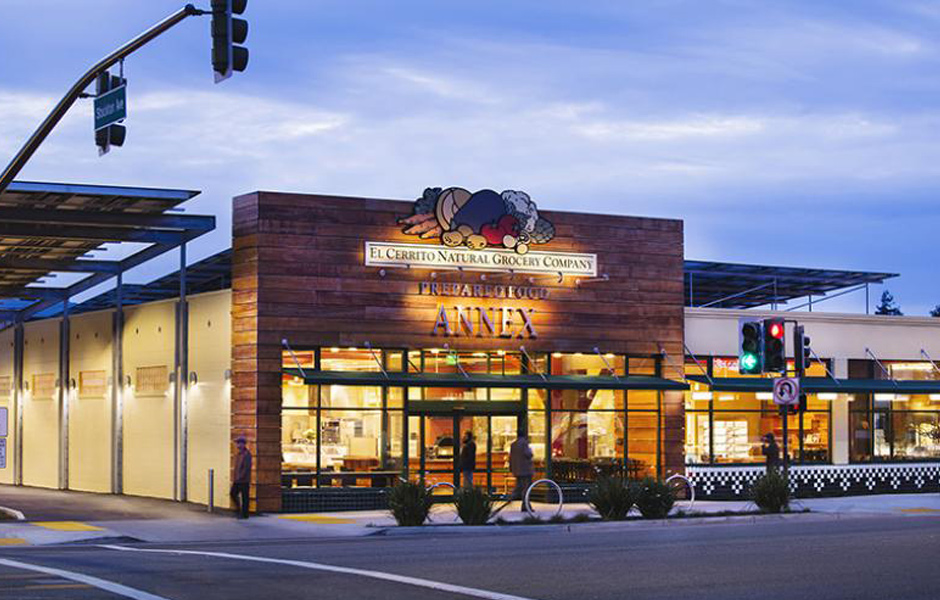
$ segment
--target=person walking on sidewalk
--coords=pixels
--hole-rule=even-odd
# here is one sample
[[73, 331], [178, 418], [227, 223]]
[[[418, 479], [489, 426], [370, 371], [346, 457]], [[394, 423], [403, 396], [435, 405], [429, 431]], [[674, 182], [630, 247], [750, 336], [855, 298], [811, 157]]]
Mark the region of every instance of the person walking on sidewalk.
[[245, 436], [239, 436], [236, 440], [237, 453], [230, 495], [236, 507], [236, 514], [238, 519], [247, 519], [249, 515], [249, 491], [252, 461], [252, 457], [251, 453], [247, 448]]
[[459, 461], [458, 465], [461, 473], [461, 485], [465, 488], [473, 488], [474, 484], [473, 479], [476, 462], [476, 446], [472, 432], [468, 430], [464, 434], [459, 455]]
[[533, 456], [533, 452], [526, 436], [522, 433], [512, 443], [510, 447], [510, 469], [511, 473], [515, 478], [515, 487], [509, 500], [519, 499], [522, 503], [521, 510], [525, 511], [526, 509], [524, 496], [532, 482], [534, 473]]

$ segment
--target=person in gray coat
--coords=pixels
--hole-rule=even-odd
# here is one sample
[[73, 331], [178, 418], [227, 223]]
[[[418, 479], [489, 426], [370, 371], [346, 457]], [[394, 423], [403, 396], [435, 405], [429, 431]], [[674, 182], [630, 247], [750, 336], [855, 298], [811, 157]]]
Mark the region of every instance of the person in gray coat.
[[510, 470], [516, 481], [515, 487], [509, 500], [518, 499], [524, 501], [521, 510], [525, 511], [524, 496], [532, 481], [534, 473], [533, 456], [533, 452], [526, 436], [523, 434], [518, 436], [516, 440], [510, 445]]

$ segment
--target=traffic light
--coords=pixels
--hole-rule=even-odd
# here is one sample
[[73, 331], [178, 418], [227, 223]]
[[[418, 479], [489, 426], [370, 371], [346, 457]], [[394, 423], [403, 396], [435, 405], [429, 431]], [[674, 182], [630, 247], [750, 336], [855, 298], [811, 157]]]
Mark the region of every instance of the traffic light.
[[763, 321], [764, 363], [764, 371], [775, 372], [786, 372], [786, 357], [784, 339], [785, 331], [783, 319], [766, 319]]
[[795, 369], [797, 376], [803, 376], [805, 373], [805, 369], [809, 366], [811, 354], [810, 343], [811, 341], [809, 336], [805, 335], [804, 328], [801, 324], [794, 328], [793, 342], [794, 348], [794, 357]]
[[249, 57], [248, 49], [239, 45], [244, 43], [248, 34], [248, 24], [246, 20], [232, 17], [244, 13], [247, 5], [247, 0], [211, 0], [212, 11], [211, 24], [212, 46], [212, 64], [215, 75], [215, 82], [217, 83], [231, 76], [233, 71], [244, 71], [248, 63]]
[[741, 319], [739, 323], [739, 355], [738, 368], [740, 374], [759, 374], [763, 372], [763, 332], [760, 321]]
[[[119, 124], [112, 124], [95, 130], [95, 142], [99, 149], [99, 155], [107, 154], [111, 146], [122, 146], [126, 138], [126, 127]], [[109, 91], [126, 84], [126, 80], [116, 75], [112, 75], [106, 70], [99, 73], [96, 80], [96, 96], [100, 97]]]

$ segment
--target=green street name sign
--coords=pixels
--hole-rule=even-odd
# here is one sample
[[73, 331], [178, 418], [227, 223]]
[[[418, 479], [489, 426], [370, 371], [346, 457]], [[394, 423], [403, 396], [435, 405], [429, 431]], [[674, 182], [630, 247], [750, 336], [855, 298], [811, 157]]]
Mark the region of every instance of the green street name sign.
[[94, 112], [95, 130], [98, 130], [123, 120], [126, 118], [126, 86], [122, 85], [94, 99]]

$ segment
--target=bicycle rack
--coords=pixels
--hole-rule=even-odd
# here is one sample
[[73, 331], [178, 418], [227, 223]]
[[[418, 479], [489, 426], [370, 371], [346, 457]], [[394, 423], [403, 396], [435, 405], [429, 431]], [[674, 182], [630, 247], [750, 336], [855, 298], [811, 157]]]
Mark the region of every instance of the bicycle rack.
[[563, 497], [563, 492], [561, 488], [557, 483], [550, 479], [539, 479], [531, 484], [526, 491], [523, 502], [523, 507], [530, 517], [535, 518], [539, 518], [532, 509], [530, 502], [530, 496], [533, 489], [540, 484], [546, 484], [555, 488], [558, 493], [559, 502], [555, 513], [551, 518], [559, 516], [562, 512], [564, 504]]
[[691, 511], [695, 501], [695, 489], [691, 482], [688, 478], [683, 475], [679, 474], [675, 474], [665, 479], [665, 484], [668, 486], [671, 481], [676, 480], [680, 480], [684, 481], [689, 491], [690, 495], [688, 501], [688, 506], [687, 510]]

